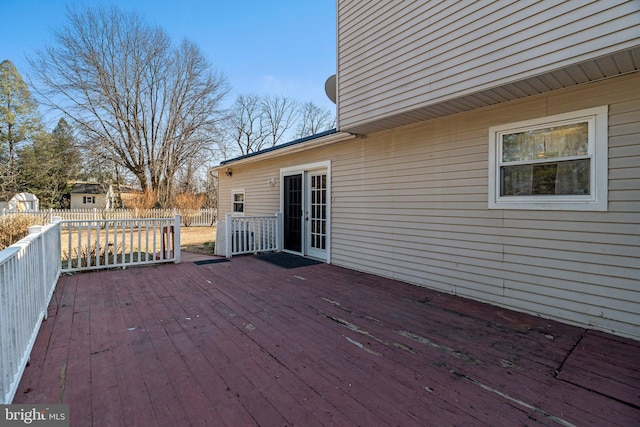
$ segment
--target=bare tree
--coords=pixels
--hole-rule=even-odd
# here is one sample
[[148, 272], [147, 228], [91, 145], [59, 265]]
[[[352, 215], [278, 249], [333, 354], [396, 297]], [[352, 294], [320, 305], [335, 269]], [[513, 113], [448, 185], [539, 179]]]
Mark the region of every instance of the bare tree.
[[[238, 152], [242, 155], [258, 151], [264, 148], [272, 147], [282, 142], [288, 132], [295, 124], [298, 117], [297, 102], [284, 96], [277, 96], [239, 95], [231, 108], [227, 123], [228, 144], [219, 148], [228, 153]], [[229, 142], [233, 143], [235, 150], [230, 150]]]
[[315, 134], [335, 127], [335, 118], [332, 114], [329, 109], [317, 106], [311, 102], [304, 103], [300, 110], [300, 120], [297, 127], [296, 137], [301, 138]]
[[228, 90], [226, 80], [221, 74], [212, 72], [210, 66], [196, 45], [186, 40], [175, 47], [163, 29], [147, 25], [136, 13], [125, 13], [113, 7], [90, 9], [80, 12], [68, 10], [68, 24], [53, 34], [56, 44], [39, 51], [30, 61], [42, 97], [48, 105], [61, 110], [83, 134], [86, 148], [128, 170], [137, 178], [143, 191], [150, 190], [156, 193], [160, 204], [165, 205], [170, 200], [175, 174], [188, 160], [206, 153], [216, 140], [221, 115], [220, 102]]
[[261, 102], [262, 113], [267, 124], [268, 139], [267, 144], [272, 147], [280, 143], [287, 131], [293, 127], [298, 117], [297, 102], [284, 96], [265, 96]]
[[235, 142], [242, 156], [243, 155], [260, 150], [264, 145], [267, 139], [268, 133], [265, 120], [262, 113], [261, 99], [256, 95], [238, 95], [232, 107], [230, 115], [228, 119], [228, 131], [231, 140]]

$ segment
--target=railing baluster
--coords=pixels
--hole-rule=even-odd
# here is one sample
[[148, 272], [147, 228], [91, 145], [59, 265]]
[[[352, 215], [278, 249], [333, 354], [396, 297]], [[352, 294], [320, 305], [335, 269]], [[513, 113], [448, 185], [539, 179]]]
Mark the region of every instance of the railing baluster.
[[[138, 250], [138, 254], [137, 258], [136, 263], [137, 264], [141, 262], [141, 232], [140, 234], [141, 228], [141, 222], [139, 221], [136, 228], [138, 240], [137, 242]], [[146, 220], [142, 220], [143, 222]]]
[[[153, 246], [152, 250], [153, 256], [153, 260], [155, 260], [158, 258], [157, 255], [158, 250], [157, 249], [157, 242], [158, 226], [158, 222], [154, 220], [153, 227]], [[162, 229], [160, 226], [160, 230]]]
[[117, 257], [118, 249], [117, 244], [118, 240], [117, 238], [118, 232], [117, 227], [118, 221], [114, 219], [113, 228], [113, 266], [117, 265]]
[[97, 221], [95, 222], [96, 228], [96, 243], [95, 266], [98, 267], [100, 266], [101, 244], [100, 246], [101, 228]]
[[134, 247], [134, 239], [133, 230], [135, 226], [135, 225], [134, 221], [130, 221], [129, 235], [130, 255], [128, 262], [128, 264], [132, 264], [133, 263]]
[[121, 260], [121, 264], [124, 269], [125, 263], [126, 243], [126, 239], [125, 230], [127, 222], [126, 220], [122, 222], [122, 239]]
[[145, 222], [145, 248], [147, 248], [145, 251], [145, 261], [149, 261], [149, 249], [148, 251], [149, 245], [149, 224], [148, 220], [146, 221]]

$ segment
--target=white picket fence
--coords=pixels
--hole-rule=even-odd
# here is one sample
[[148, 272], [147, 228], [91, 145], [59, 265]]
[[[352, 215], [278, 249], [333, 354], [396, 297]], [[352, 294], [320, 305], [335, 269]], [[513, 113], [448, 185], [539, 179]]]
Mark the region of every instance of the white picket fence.
[[64, 221], [60, 222], [60, 227], [62, 254], [62, 272], [68, 272], [120, 267], [124, 268], [128, 267], [168, 262], [180, 262], [180, 215], [171, 218], [108, 220], [84, 220]]
[[211, 226], [215, 224], [217, 217], [217, 209], [95, 209], [76, 209], [70, 210], [54, 209], [35, 211], [25, 211], [17, 212], [4, 209], [0, 210], [0, 215], [18, 214], [38, 217], [42, 223], [50, 223], [54, 217], [59, 217], [63, 220], [120, 220], [138, 218], [172, 218], [180, 214], [183, 227], [193, 226]]
[[156, 218], [62, 221], [56, 217], [50, 225], [29, 227], [29, 235], [23, 239], [0, 252], [0, 404], [11, 404], [27, 363], [40, 326], [47, 313], [47, 308], [61, 272], [70, 272], [110, 268], [120, 268], [159, 263], [180, 262], [180, 214], [170, 218]]
[[[271, 216], [234, 217], [230, 214], [226, 214], [226, 219], [224, 223], [225, 234], [223, 237], [225, 244], [225, 255], [229, 257], [242, 254], [276, 251], [280, 251], [280, 232], [279, 225], [281, 222], [281, 213]], [[217, 226], [221, 227], [221, 223]]]
[[39, 226], [29, 227], [29, 235], [11, 246], [0, 252], [0, 403], [8, 405], [12, 401], [27, 363], [42, 320], [46, 318], [48, 305], [61, 271], [60, 256], [60, 236], [58, 225], [54, 223], [43, 227]]

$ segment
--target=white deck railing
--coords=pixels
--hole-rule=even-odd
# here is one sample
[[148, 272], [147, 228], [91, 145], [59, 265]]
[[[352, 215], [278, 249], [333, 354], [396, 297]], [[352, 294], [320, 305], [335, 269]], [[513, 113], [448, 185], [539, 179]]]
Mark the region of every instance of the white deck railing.
[[279, 251], [280, 231], [279, 232], [280, 214], [272, 216], [234, 217], [227, 213], [225, 223], [225, 242], [226, 248], [225, 252], [227, 257], [240, 254]]
[[29, 236], [0, 252], [0, 404], [8, 404], [12, 402], [43, 319], [46, 319], [47, 308], [61, 272], [132, 266], [170, 262], [180, 263], [180, 215], [171, 218], [108, 220], [63, 221], [56, 217], [50, 225], [29, 227]]
[[27, 363], [41, 323], [46, 317], [48, 305], [61, 271], [60, 260], [60, 235], [58, 231], [59, 224], [55, 223], [43, 227], [39, 226], [29, 227], [29, 235], [11, 246], [0, 252], [0, 403], [8, 405], [12, 401]]
[[179, 214], [172, 218], [105, 220], [85, 220], [61, 221], [60, 226], [62, 257], [62, 272], [66, 272], [121, 267], [126, 267], [169, 262], [180, 263], [180, 229], [181, 219]]
[[43, 224], [51, 222], [53, 217], [59, 217], [63, 220], [105, 220], [143, 218], [172, 218], [176, 215], [181, 215], [181, 225], [186, 227], [191, 226], [210, 226], [214, 225], [217, 218], [217, 209], [95, 209], [52, 209], [36, 211], [31, 211], [15, 212], [4, 209], [0, 209], [0, 215], [9, 215], [14, 214], [34, 216], [40, 218]]

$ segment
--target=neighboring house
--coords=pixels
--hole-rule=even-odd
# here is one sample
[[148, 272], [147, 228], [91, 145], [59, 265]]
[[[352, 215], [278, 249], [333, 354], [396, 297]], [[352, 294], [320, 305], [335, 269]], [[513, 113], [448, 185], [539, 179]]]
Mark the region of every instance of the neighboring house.
[[100, 209], [110, 209], [114, 207], [114, 193], [111, 185], [96, 183], [75, 183], [70, 193], [70, 205], [71, 209], [89, 209], [93, 208]]
[[0, 209], [4, 209], [8, 211], [20, 212], [27, 211], [39, 211], [39, 199], [33, 194], [24, 192], [22, 193], [18, 193], [13, 196], [7, 200], [0, 200]]
[[640, 53], [640, 1], [563, 2], [430, 2], [398, 1], [376, 2], [338, 0], [337, 130], [224, 162], [219, 168], [219, 212], [249, 216], [283, 214], [281, 235], [284, 250], [325, 260], [330, 263], [557, 320], [640, 339]]

